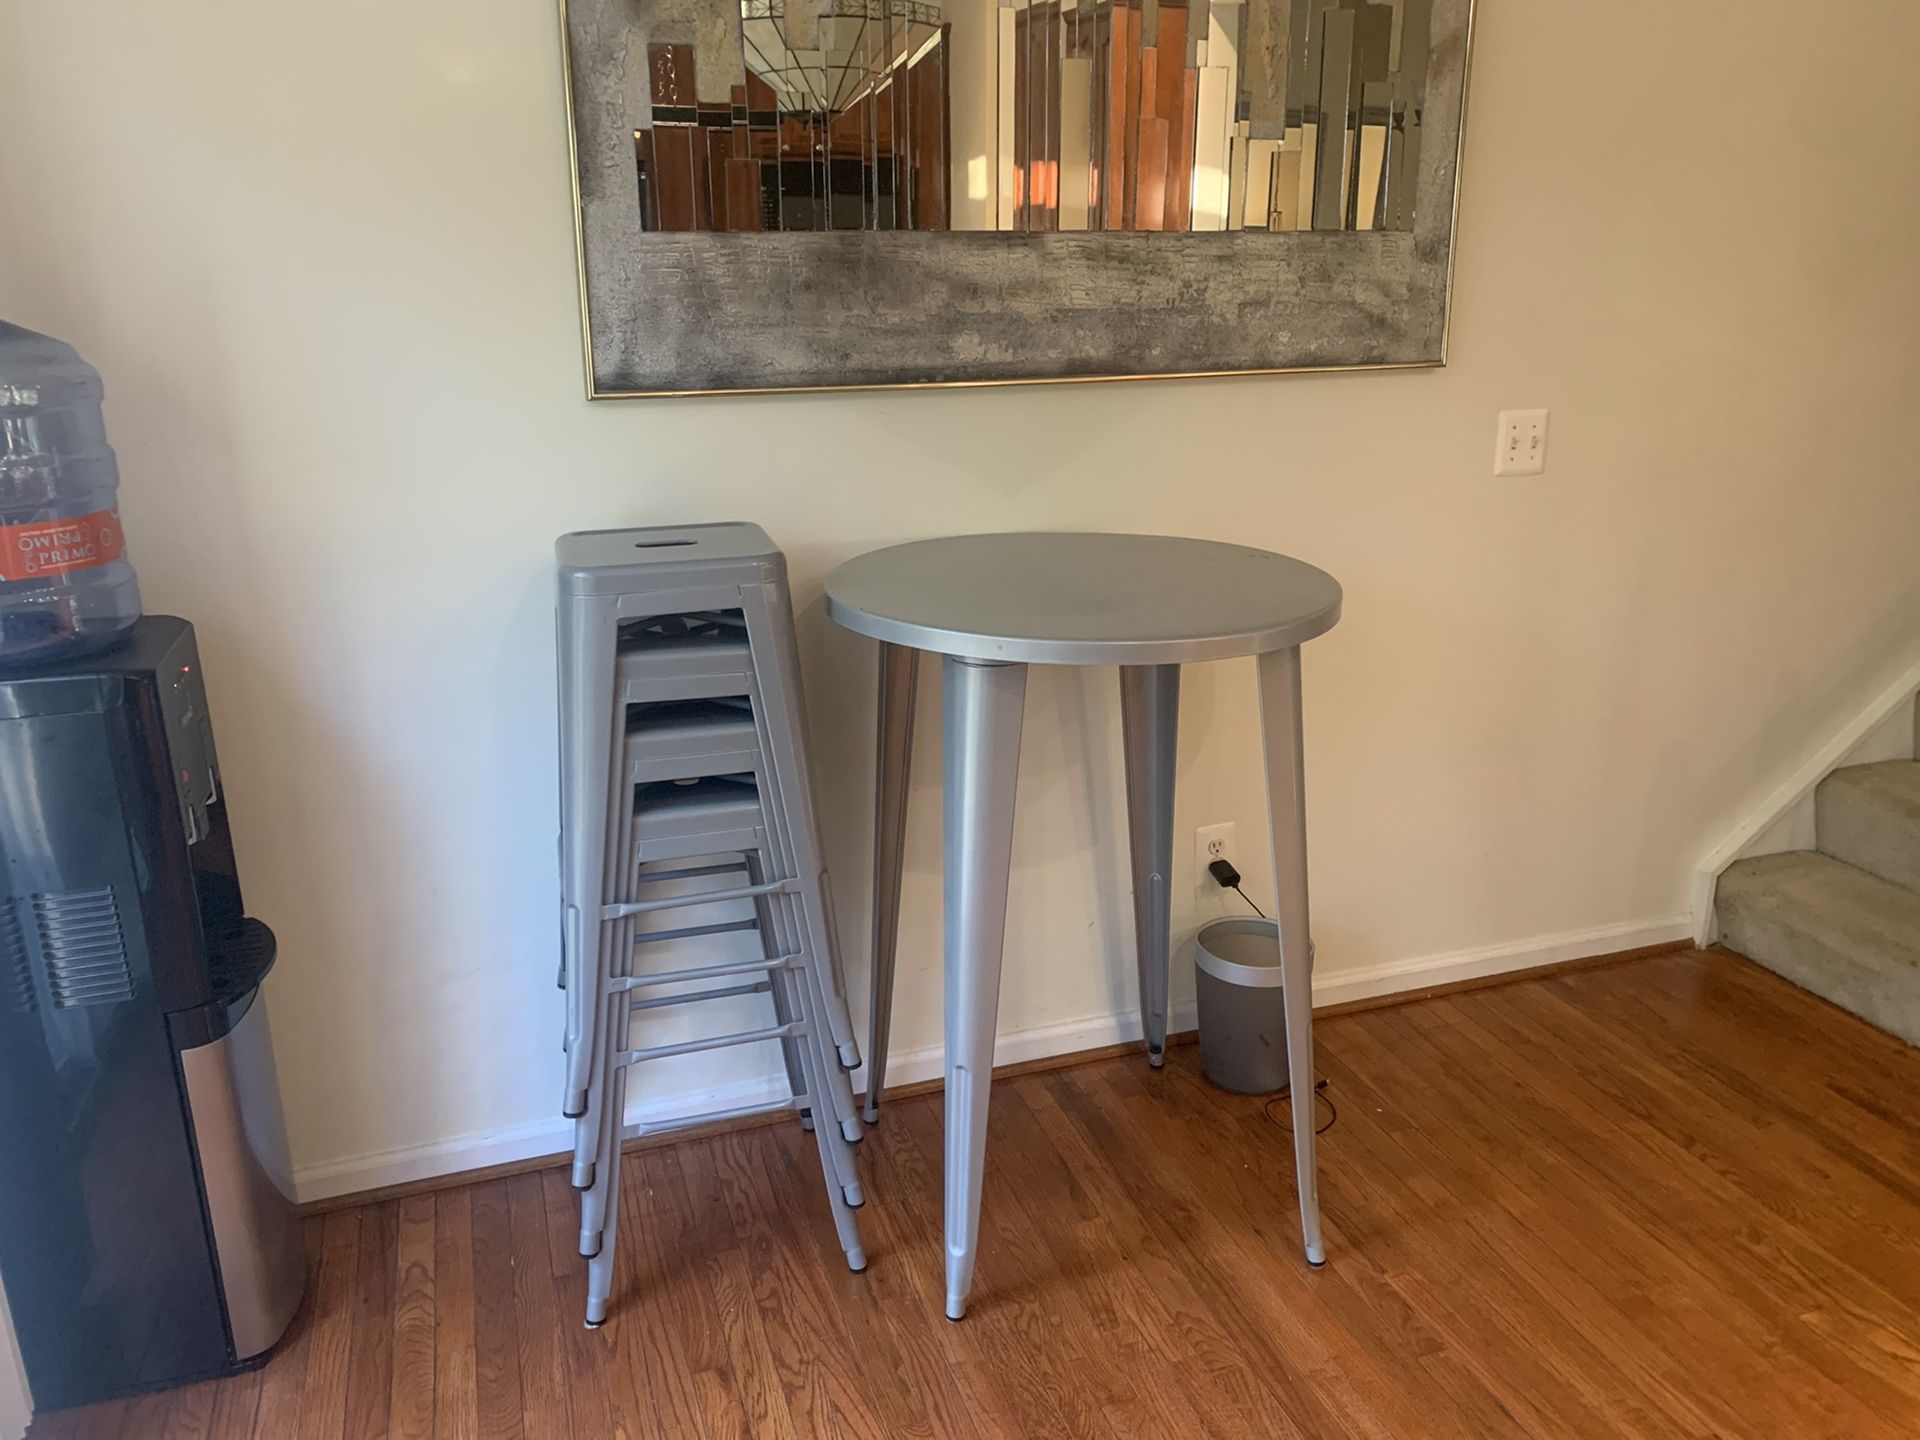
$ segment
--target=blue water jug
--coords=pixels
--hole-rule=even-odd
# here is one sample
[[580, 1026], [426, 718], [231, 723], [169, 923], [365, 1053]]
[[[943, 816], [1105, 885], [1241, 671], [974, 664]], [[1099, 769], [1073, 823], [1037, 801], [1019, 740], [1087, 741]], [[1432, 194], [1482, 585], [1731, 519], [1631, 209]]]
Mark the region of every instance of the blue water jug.
[[69, 345], [0, 320], [0, 666], [11, 667], [102, 648], [118, 640], [142, 614], [136, 575], [128, 559], [117, 510], [118, 467], [104, 430], [101, 377]]

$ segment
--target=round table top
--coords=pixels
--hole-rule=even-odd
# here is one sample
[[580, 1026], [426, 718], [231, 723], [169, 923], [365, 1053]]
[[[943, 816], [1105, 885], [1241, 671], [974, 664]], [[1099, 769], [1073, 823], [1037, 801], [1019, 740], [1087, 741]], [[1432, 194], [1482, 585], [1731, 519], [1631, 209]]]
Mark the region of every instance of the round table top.
[[1151, 535], [1034, 532], [946, 537], [903, 544], [864, 554], [838, 567], [826, 580], [829, 615], [848, 630], [885, 642], [974, 660], [1071, 665], [1159, 665], [1247, 656], [1290, 648], [1327, 632], [1340, 617], [1342, 591], [1332, 576], [1297, 559], [1230, 543]]

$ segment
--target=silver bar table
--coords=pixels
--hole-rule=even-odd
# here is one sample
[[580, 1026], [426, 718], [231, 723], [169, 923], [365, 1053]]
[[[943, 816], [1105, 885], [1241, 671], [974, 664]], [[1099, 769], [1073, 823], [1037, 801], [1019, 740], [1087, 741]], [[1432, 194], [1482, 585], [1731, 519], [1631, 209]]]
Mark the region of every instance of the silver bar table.
[[828, 612], [839, 625], [881, 642], [868, 1120], [876, 1119], [887, 1058], [918, 652], [943, 656], [947, 1315], [962, 1319], [973, 1279], [1004, 938], [1018, 759], [1028, 664], [1120, 667], [1138, 967], [1149, 1063], [1161, 1064], [1167, 1029], [1172, 821], [1180, 668], [1184, 663], [1257, 656], [1283, 976], [1298, 1191], [1306, 1258], [1324, 1263], [1315, 1169], [1308, 901], [1299, 647], [1337, 623], [1343, 595], [1333, 577], [1296, 559], [1233, 544], [1170, 537], [1079, 533], [1019, 533], [934, 539], [874, 551], [840, 566], [827, 580]]

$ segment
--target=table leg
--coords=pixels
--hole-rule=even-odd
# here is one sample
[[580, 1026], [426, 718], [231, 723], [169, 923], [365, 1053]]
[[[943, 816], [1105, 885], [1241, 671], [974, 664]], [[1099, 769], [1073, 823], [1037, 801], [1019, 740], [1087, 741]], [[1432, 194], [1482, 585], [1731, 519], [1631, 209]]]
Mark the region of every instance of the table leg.
[[963, 1318], [975, 1264], [1005, 925], [1026, 666], [977, 662], [949, 656], [944, 663], [945, 1020], [946, 1088], [945, 1219], [947, 1318]]
[[1179, 665], [1121, 666], [1122, 713], [1139, 988], [1144, 1037], [1151, 1066], [1163, 1065], [1169, 1003], [1170, 879], [1180, 677]]
[[1310, 940], [1300, 654], [1298, 647], [1259, 656], [1259, 682], [1282, 968], [1297, 1184], [1306, 1259], [1315, 1266], [1325, 1263], [1317, 1188]]
[[879, 684], [870, 999], [870, 1033], [867, 1054], [868, 1073], [864, 1116], [869, 1124], [876, 1122], [885, 1080], [898, 941], [899, 916], [919, 655], [914, 649], [882, 642], [879, 648]]

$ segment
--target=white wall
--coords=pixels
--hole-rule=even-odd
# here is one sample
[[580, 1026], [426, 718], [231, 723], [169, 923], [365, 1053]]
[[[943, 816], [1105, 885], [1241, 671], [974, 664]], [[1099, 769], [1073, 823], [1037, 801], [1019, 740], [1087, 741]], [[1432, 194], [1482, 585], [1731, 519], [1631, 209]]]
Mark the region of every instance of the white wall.
[[[581, 401], [569, 189], [552, 7], [513, 0], [354, 0], [293, 8], [229, 0], [39, 2], [0, 9], [0, 237], [12, 232], [0, 314], [70, 337], [107, 373], [129, 530], [151, 603], [200, 624], [250, 901], [286, 942], [271, 999], [297, 1154], [314, 1189], [370, 1174], [359, 1158], [479, 1134], [546, 1149], [557, 1091], [549, 543], [566, 528], [752, 516], [788, 546], [798, 583], [826, 817], [856, 990], [863, 979], [870, 655], [820, 615], [819, 577], [840, 559], [888, 540], [991, 527], [1101, 527], [1223, 536], [1302, 554], [1346, 582], [1347, 619], [1307, 656], [1316, 932], [1327, 982], [1442, 953], [1677, 932], [1691, 865], [1824, 718], [1864, 694], [1920, 618], [1920, 487], [1910, 439], [1920, 302], [1913, 150], [1920, 96], [1906, 74], [1920, 15], [1882, 0], [1756, 4], [1555, 6], [1483, 0], [1470, 103], [1452, 365], [1436, 373], [590, 405]], [[1132, 1005], [1112, 681], [1044, 673], [1032, 685], [1002, 1028], [1091, 1035]], [[1264, 861], [1251, 674], [1225, 665], [1191, 674], [1183, 720], [1177, 864], [1183, 894], [1193, 825], [1237, 819], [1248, 873]], [[938, 788], [924, 764], [912, 822], [898, 1044], [920, 1050], [938, 1038]], [[1539, 481], [1489, 478], [1495, 411], [1553, 406], [1552, 469]]]
[[25, 1434], [32, 1410], [28, 1387], [4, 1291], [0, 1289], [0, 1440], [20, 1440]]

